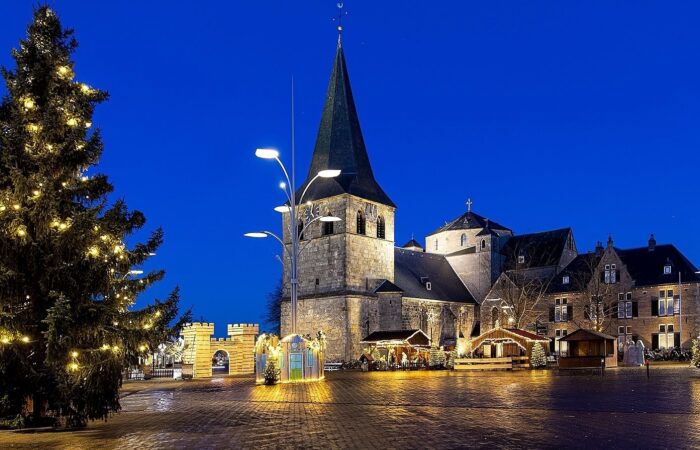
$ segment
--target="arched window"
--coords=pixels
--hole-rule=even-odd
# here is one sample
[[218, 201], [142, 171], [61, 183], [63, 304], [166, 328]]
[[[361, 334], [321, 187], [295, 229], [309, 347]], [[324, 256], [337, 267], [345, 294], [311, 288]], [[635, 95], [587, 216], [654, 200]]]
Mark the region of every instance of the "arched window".
[[297, 224], [297, 235], [299, 239], [299, 240], [303, 240], [304, 238], [303, 232], [304, 224], [302, 220], [299, 220]]
[[357, 225], [356, 230], [357, 234], [362, 234], [362, 235], [366, 234], [366, 220], [363, 212], [360, 209], [357, 214]]
[[385, 239], [385, 222], [382, 216], [377, 217], [377, 238], [381, 239]]
[[[332, 222], [322, 222], [322, 233], [324, 236], [327, 235], [332, 235], [334, 232], [334, 222], [330, 221]], [[325, 215], [327, 216], [331, 216], [332, 214], [328, 210]]]
[[461, 236], [460, 243], [463, 248], [467, 243], [467, 236], [464, 232]]
[[497, 307], [493, 307], [491, 311], [491, 327], [494, 329], [499, 318], [499, 311]]
[[482, 250], [486, 248], [486, 240], [484, 239], [482, 239], [481, 244], [481, 248]]

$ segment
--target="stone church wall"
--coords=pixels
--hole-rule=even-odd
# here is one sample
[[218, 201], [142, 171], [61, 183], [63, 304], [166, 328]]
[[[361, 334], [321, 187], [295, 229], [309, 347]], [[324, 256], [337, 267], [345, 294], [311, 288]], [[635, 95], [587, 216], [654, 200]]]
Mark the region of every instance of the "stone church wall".
[[475, 322], [476, 305], [453, 302], [441, 302], [409, 298], [402, 298], [402, 329], [421, 329], [430, 337], [431, 341], [442, 344], [447, 340], [455, 340], [460, 334], [467, 338], [470, 334]]
[[[298, 305], [298, 333], [303, 335], [307, 334], [315, 336], [318, 331], [322, 331], [326, 334], [327, 344], [326, 357], [327, 361], [353, 360], [359, 358], [362, 350], [360, 341], [370, 333], [379, 329], [378, 304], [376, 297], [347, 295], [300, 299]], [[281, 333], [284, 337], [291, 332], [290, 302], [285, 300], [282, 304], [282, 320]]]

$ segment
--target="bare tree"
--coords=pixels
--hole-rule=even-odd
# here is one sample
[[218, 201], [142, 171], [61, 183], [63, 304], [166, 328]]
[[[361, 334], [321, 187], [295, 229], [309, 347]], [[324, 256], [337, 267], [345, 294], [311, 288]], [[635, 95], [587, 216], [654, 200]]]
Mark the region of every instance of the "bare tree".
[[280, 335], [281, 329], [281, 306], [284, 293], [284, 285], [282, 279], [280, 279], [274, 289], [267, 296], [267, 307], [264, 319], [267, 324], [270, 328], [270, 332]]
[[537, 323], [546, 313], [545, 301], [547, 292], [551, 281], [551, 276], [534, 276], [518, 271], [510, 271], [503, 273], [494, 286], [494, 291], [498, 296], [499, 303], [494, 305], [500, 309], [500, 318], [510, 327], [524, 329], [529, 325]]
[[613, 289], [619, 279], [619, 272], [613, 269], [606, 274], [601, 268], [601, 257], [592, 253], [589, 257], [580, 259], [580, 263], [571, 274], [571, 281], [576, 293], [574, 297], [574, 303], [583, 311], [583, 315], [575, 315], [571, 319], [578, 327], [601, 332], [605, 332], [610, 328], [612, 320], [617, 314], [617, 296]]

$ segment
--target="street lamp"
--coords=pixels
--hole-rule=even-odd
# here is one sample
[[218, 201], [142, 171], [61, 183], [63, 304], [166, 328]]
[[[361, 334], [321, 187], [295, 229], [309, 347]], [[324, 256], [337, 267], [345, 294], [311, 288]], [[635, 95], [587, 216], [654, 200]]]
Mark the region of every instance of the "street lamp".
[[342, 220], [334, 216], [318, 216], [309, 221], [299, 230], [297, 226], [300, 219], [299, 206], [303, 204], [305, 195], [311, 185], [319, 178], [333, 178], [340, 175], [341, 170], [329, 169], [319, 171], [307, 185], [299, 198], [297, 203], [296, 192], [294, 162], [294, 151], [292, 151], [292, 167], [291, 176], [279, 158], [279, 153], [276, 149], [266, 148], [260, 148], [255, 151], [256, 157], [277, 161], [286, 179], [286, 183], [280, 183], [280, 187], [287, 197], [287, 204], [275, 207], [274, 210], [282, 214], [289, 213], [290, 217], [288, 230], [291, 240], [289, 249], [281, 237], [270, 231], [261, 231], [245, 233], [244, 236], [252, 238], [263, 238], [272, 237], [276, 239], [290, 258], [291, 316], [291, 322], [292, 334], [297, 334], [297, 305], [298, 293], [297, 265], [299, 255], [307, 246], [300, 248], [299, 244], [300, 238], [308, 227], [316, 221], [325, 222], [334, 222]]

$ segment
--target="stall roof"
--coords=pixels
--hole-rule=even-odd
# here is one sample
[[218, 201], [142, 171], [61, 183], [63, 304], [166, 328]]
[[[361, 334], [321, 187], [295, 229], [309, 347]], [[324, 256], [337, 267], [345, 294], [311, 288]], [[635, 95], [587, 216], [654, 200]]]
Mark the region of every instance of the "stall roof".
[[408, 344], [416, 346], [426, 346], [430, 345], [430, 339], [421, 329], [414, 329], [412, 330], [399, 330], [375, 331], [362, 340], [361, 343], [372, 344], [376, 344], [380, 342], [391, 342]]
[[557, 340], [562, 341], [592, 341], [611, 340], [615, 340], [616, 338], [612, 336], [596, 331], [583, 329], [578, 329], [572, 333]]

